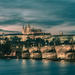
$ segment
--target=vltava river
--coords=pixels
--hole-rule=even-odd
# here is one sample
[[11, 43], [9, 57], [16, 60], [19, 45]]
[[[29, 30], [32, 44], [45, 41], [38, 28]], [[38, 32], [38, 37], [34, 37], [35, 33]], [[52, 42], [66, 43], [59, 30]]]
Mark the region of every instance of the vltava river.
[[27, 60], [19, 59], [21, 60], [15, 59], [11, 59], [13, 60], [0, 60], [0, 75], [75, 75], [75, 64], [71, 62], [72, 63], [64, 62], [58, 62], [46, 60]]

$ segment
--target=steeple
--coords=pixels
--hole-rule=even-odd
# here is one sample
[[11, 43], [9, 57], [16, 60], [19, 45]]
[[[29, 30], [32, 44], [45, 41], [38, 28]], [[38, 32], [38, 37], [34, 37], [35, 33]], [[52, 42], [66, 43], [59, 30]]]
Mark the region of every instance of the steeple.
[[23, 24], [23, 28], [24, 30], [24, 26]]
[[27, 27], [26, 25], [25, 30], [26, 34], [30, 34], [31, 32], [31, 28], [29, 24], [27, 24]]
[[30, 28], [30, 24], [26, 24], [28, 25], [25, 27]]
[[22, 34], [25, 34], [25, 29], [23, 24], [22, 30]]

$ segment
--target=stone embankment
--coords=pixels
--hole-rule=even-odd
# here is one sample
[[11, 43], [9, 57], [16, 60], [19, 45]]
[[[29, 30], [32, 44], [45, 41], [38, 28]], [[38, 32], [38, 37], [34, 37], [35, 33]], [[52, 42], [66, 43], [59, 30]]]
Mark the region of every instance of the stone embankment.
[[45, 59], [58, 60], [58, 59], [63, 60], [75, 60], [75, 46], [67, 45], [61, 45], [59, 46], [45, 46], [40, 48], [36, 47], [28, 48], [30, 49], [24, 49], [26, 50], [22, 52], [22, 58], [26, 58], [39, 59]]

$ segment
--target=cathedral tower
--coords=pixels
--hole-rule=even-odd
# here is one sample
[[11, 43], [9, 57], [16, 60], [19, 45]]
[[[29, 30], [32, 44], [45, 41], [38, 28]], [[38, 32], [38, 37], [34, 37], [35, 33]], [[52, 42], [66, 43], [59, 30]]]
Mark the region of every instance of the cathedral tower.
[[26, 27], [25, 28], [23, 24], [22, 33], [23, 34], [31, 34], [31, 28], [29, 24], [28, 23]]
[[23, 24], [22, 30], [22, 34], [25, 34], [25, 29]]
[[26, 34], [30, 34], [31, 32], [31, 28], [29, 24], [27, 24], [27, 26], [25, 28], [25, 32]]

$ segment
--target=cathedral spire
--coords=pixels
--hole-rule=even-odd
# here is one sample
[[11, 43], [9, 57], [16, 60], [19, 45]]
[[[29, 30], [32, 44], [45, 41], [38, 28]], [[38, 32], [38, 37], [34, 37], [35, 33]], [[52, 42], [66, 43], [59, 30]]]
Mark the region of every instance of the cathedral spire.
[[30, 34], [31, 32], [31, 28], [29, 24], [28, 23], [25, 29], [26, 34]]
[[24, 29], [24, 24], [23, 27], [22, 29]]
[[25, 29], [23, 24], [22, 30], [22, 34], [26, 33], [25, 32]]
[[27, 28], [30, 28], [30, 24], [27, 24]]

